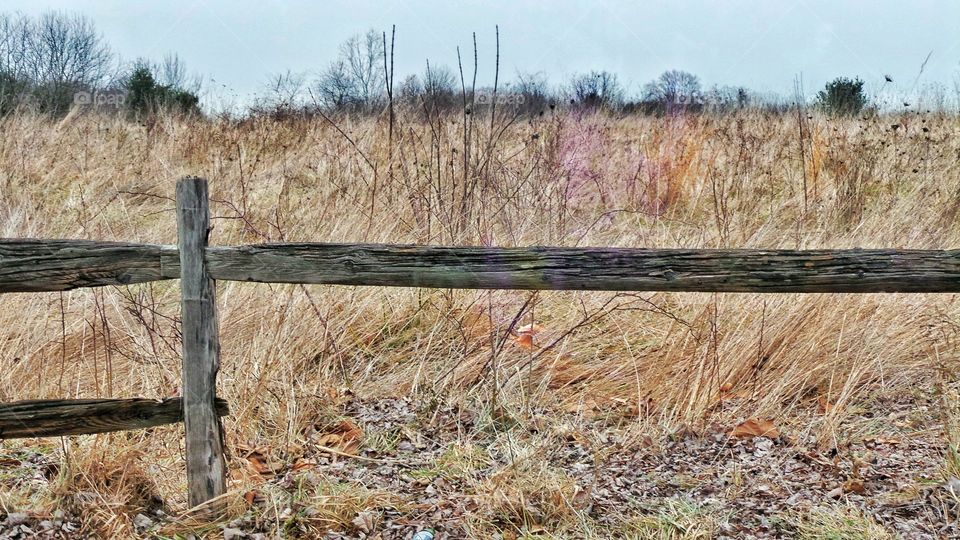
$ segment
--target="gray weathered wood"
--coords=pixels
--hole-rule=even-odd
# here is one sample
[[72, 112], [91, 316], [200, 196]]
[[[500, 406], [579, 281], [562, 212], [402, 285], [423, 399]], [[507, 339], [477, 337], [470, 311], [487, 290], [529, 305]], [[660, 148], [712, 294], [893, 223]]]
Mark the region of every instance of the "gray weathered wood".
[[215, 282], [207, 272], [205, 256], [209, 227], [208, 189], [206, 180], [189, 177], [177, 182], [177, 213], [182, 295], [181, 304], [183, 344], [182, 386], [186, 443], [188, 494], [190, 505], [196, 506], [225, 493], [225, 467], [223, 451], [223, 431], [215, 408], [216, 382], [220, 353], [215, 298]]
[[216, 279], [267, 282], [485, 289], [744, 292], [960, 292], [960, 250], [840, 250], [668, 249], [584, 248], [531, 247], [523, 248], [444, 247], [348, 244], [266, 244], [234, 247], [212, 247], [208, 249], [209, 271]]
[[15, 292], [60, 291], [84, 287], [133, 284], [180, 277], [179, 256], [175, 246], [72, 240], [0, 239], [0, 293]]
[[[347, 244], [268, 244], [244, 246], [207, 248], [208, 272], [213, 279], [265, 282], [493, 289], [540, 289], [741, 292], [960, 292], [960, 250], [908, 250], [876, 249], [818, 250], [567, 248], [544, 247], [514, 248], [448, 247]], [[180, 277], [179, 257], [175, 246], [65, 240], [0, 240], [0, 292], [63, 290], [86, 286], [114, 285]]]
[[[131, 398], [123, 399], [32, 400], [0, 404], [0, 439], [91, 434], [153, 427], [182, 421], [182, 404], [180, 398], [168, 398], [161, 400]], [[216, 399], [216, 413], [221, 416], [228, 414], [227, 401]]]

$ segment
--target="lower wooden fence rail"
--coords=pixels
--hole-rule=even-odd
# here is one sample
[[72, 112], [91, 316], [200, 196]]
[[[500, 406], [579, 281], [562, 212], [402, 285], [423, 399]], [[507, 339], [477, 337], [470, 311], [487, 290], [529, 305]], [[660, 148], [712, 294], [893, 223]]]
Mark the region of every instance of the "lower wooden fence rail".
[[0, 404], [0, 438], [87, 434], [150, 427], [183, 421], [185, 425], [188, 492], [191, 505], [201, 504], [225, 493], [224, 442], [220, 416], [227, 414], [227, 403], [216, 397], [215, 388], [220, 352], [215, 299], [215, 280], [286, 283], [485, 289], [795, 293], [960, 292], [960, 250], [836, 249], [832, 250], [567, 248], [553, 247], [510, 248], [298, 243], [270, 244], [226, 247], [208, 246], [209, 204], [207, 180], [188, 176], [177, 183], [178, 246], [77, 240], [0, 239], [0, 293], [54, 291], [180, 278], [183, 346], [182, 398], [150, 399], [41, 400]]

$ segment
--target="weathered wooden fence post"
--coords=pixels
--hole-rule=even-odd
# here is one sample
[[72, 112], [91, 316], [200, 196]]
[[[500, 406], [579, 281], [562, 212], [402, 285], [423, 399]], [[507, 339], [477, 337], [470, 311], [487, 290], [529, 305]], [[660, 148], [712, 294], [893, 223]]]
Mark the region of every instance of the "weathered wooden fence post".
[[195, 506], [225, 493], [225, 471], [223, 433], [215, 405], [216, 383], [220, 352], [215, 297], [215, 281], [209, 276], [205, 255], [210, 224], [207, 180], [188, 176], [178, 181], [176, 189], [178, 236], [181, 276], [181, 304], [183, 347], [182, 372], [182, 396], [186, 441], [187, 478], [190, 505]]

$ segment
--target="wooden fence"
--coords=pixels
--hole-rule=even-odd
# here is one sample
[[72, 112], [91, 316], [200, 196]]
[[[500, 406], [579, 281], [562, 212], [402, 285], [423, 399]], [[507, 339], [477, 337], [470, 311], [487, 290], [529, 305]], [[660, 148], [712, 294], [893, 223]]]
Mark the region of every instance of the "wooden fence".
[[177, 183], [178, 246], [71, 240], [0, 239], [0, 293], [61, 291], [84, 287], [132, 284], [180, 278], [183, 346], [182, 397], [158, 401], [145, 399], [48, 400], [0, 404], [0, 438], [70, 435], [143, 428], [184, 421], [189, 502], [195, 506], [225, 493], [224, 442], [220, 416], [227, 414], [227, 404], [216, 397], [215, 384], [220, 361], [214, 280], [291, 283], [481, 289], [839, 293], [843, 292], [960, 292], [960, 250], [806, 250], [566, 248], [550, 247], [506, 248], [297, 243], [218, 247], [207, 246], [210, 214], [206, 179], [184, 178]]

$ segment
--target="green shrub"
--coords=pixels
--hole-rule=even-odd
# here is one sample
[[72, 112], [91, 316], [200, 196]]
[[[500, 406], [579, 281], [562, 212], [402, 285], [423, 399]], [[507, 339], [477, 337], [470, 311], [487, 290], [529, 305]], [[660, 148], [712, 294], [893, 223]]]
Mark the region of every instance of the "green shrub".
[[859, 79], [852, 79], [840, 77], [826, 84], [825, 88], [817, 94], [817, 105], [825, 111], [831, 114], [845, 116], [857, 114], [867, 106], [868, 100], [863, 90], [864, 82]]
[[162, 109], [178, 111], [185, 113], [194, 113], [199, 112], [199, 99], [197, 95], [189, 91], [157, 83], [150, 68], [144, 65], [136, 67], [128, 78], [125, 85], [127, 91], [126, 104], [130, 111], [138, 115], [147, 114]]

